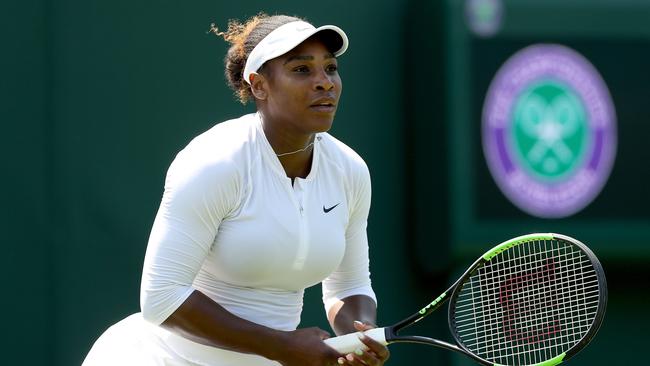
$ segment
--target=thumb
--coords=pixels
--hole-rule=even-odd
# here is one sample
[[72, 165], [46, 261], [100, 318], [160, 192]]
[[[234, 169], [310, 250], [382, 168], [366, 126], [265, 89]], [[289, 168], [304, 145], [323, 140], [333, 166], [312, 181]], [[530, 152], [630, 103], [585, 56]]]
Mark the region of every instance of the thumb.
[[354, 328], [359, 331], [364, 331], [375, 328], [377, 327], [371, 324], [366, 324], [360, 321], [354, 321]]

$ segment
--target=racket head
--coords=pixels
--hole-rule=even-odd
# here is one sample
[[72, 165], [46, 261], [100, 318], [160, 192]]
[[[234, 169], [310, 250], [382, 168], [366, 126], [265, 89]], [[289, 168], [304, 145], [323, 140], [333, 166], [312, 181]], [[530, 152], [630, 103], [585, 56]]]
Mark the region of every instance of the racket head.
[[472, 270], [465, 273], [460, 283], [454, 290], [449, 301], [449, 326], [454, 339], [462, 349], [484, 360], [486, 364], [513, 365], [555, 365], [572, 357], [589, 343], [598, 331], [604, 317], [607, 301], [606, 279], [602, 266], [592, 251], [580, 241], [564, 235], [550, 233], [524, 235], [505, 242], [485, 253]]

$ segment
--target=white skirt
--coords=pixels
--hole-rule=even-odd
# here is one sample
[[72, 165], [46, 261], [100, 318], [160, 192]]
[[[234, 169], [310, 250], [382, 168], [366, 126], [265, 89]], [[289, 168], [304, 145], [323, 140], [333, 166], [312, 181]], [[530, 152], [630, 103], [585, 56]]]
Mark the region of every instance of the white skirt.
[[94, 344], [81, 366], [279, 366], [280, 364], [260, 356], [229, 351], [196, 343], [174, 334], [162, 328], [149, 323], [143, 319], [140, 313], [136, 313], [115, 324], [106, 330]]

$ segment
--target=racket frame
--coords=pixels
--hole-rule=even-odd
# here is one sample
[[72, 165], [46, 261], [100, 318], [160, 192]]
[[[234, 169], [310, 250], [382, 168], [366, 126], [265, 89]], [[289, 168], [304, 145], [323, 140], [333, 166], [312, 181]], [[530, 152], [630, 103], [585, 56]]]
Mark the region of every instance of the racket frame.
[[[456, 344], [428, 337], [412, 335], [399, 335], [400, 332], [418, 322], [438, 309], [448, 301], [456, 298], [462, 288], [462, 284], [477, 270], [482, 267], [497, 255], [515, 246], [537, 240], [561, 240], [573, 244], [586, 254], [593, 265], [599, 284], [599, 297], [598, 308], [591, 327], [583, 337], [567, 351], [550, 359], [530, 366], [551, 366], [556, 365], [572, 357], [591, 341], [601, 326], [607, 303], [607, 289], [605, 276], [602, 266], [597, 258], [591, 250], [581, 242], [575, 239], [564, 235], [551, 233], [539, 233], [519, 236], [504, 242], [492, 248], [480, 257], [443, 293], [419, 311], [390, 326], [371, 330], [375, 336], [371, 337], [384, 344], [401, 343], [417, 343], [430, 345], [454, 351], [465, 355], [482, 365], [488, 365], [499, 366], [499, 364], [483, 359], [465, 347], [452, 326], [455, 301], [450, 306], [448, 312], [448, 322], [450, 330]], [[349, 345], [347, 352], [355, 347], [350, 344], [354, 344], [362, 346], [356, 334], [350, 334], [325, 340], [325, 342], [340, 350], [339, 346], [345, 344]]]
[[[571, 237], [565, 235], [553, 233], [539, 233], [519, 236], [502, 243], [489, 250], [475, 262], [468, 270], [464, 272], [460, 279], [452, 286], [453, 290], [449, 300], [455, 300], [462, 288], [461, 284], [475, 272], [499, 254], [509, 249], [525, 243], [544, 240], [555, 240], [568, 242], [576, 247], [586, 255], [593, 266], [597, 278], [599, 291], [598, 308], [591, 326], [585, 335], [568, 350], [550, 359], [534, 365], [545, 366], [549, 366], [556, 365], [569, 359], [574, 356], [589, 343], [597, 333], [602, 323], [606, 309], [608, 296], [606, 279], [603, 268], [600, 262], [593, 252], [583, 243]], [[462, 353], [471, 357], [477, 361], [485, 365], [498, 365], [493, 362], [481, 358], [473, 354], [471, 350], [467, 349], [459, 338], [456, 331], [452, 327], [455, 301], [452, 301], [448, 309], [448, 324], [452, 335], [455, 341]]]
[[607, 302], [607, 291], [606, 280], [602, 266], [593, 252], [583, 243], [573, 238], [564, 235], [552, 233], [540, 233], [519, 236], [504, 242], [492, 248], [480, 257], [444, 292], [433, 301], [419, 311], [391, 326], [385, 328], [385, 338], [388, 344], [395, 343], [420, 343], [447, 349], [461, 353], [471, 358], [482, 365], [496, 365], [495, 363], [484, 359], [476, 355], [465, 347], [452, 327], [453, 306], [449, 306], [448, 317], [448, 322], [455, 344], [423, 336], [405, 335], [400, 335], [399, 332], [418, 322], [435, 311], [451, 299], [455, 299], [460, 291], [464, 282], [477, 270], [482, 267], [497, 255], [515, 246], [537, 240], [560, 240], [568, 242], [578, 247], [590, 260], [598, 277], [599, 287], [599, 305], [592, 326], [582, 339], [565, 352], [541, 363], [539, 365], [549, 366], [558, 364], [572, 357], [588, 344], [599, 330], [605, 313]]

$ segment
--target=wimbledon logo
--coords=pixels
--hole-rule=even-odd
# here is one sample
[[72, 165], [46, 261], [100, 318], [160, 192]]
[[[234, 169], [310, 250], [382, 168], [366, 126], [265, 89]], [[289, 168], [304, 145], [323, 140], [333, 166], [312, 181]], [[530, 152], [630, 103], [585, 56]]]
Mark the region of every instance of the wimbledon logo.
[[616, 130], [615, 113], [608, 90], [599, 74], [589, 62], [575, 51], [561, 45], [534, 45], [521, 50], [509, 59], [498, 72], [490, 86], [483, 109], [483, 148], [490, 171], [501, 190], [511, 202], [524, 211], [535, 216], [547, 218], [558, 218], [572, 215], [587, 206], [599, 193], [607, 180], [613, 164], [616, 148]]

